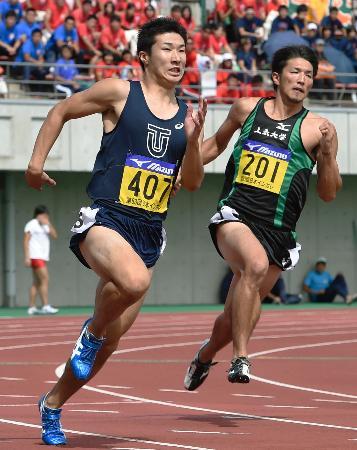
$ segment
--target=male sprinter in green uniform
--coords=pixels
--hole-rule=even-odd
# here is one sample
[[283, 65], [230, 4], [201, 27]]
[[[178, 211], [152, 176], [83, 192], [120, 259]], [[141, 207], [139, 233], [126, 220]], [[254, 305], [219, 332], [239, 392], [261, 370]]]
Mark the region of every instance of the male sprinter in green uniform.
[[282, 270], [288, 270], [295, 266], [299, 258], [300, 245], [295, 241], [295, 227], [304, 205], [311, 171], [317, 163], [317, 193], [323, 201], [332, 201], [342, 184], [336, 159], [338, 145], [336, 131], [332, 123], [310, 112], [303, 107], [303, 102], [311, 89], [318, 64], [314, 52], [306, 46], [290, 46], [275, 52], [272, 63], [272, 78], [276, 92], [276, 98], [241, 98], [233, 104], [227, 117], [215, 135], [203, 143], [203, 158], [205, 164], [215, 159], [226, 147], [235, 131], [241, 127], [241, 133], [226, 171], [226, 181], [216, 214], [212, 218], [209, 226], [213, 241], [219, 253], [228, 263], [234, 274], [223, 312], [215, 321], [211, 337], [205, 341], [189, 367], [184, 382], [186, 389], [193, 390], [200, 386], [207, 376], [215, 354], [233, 339], [233, 357], [227, 380], [233, 383], [249, 383], [249, 365], [247, 344], [260, 316], [261, 306], [260, 300], [265, 297], [277, 280]]
[[82, 263], [96, 272], [100, 279], [97, 290], [93, 317], [85, 322], [77, 343], [61, 377], [49, 393], [41, 398], [39, 405], [42, 422], [42, 440], [49, 445], [66, 444], [66, 438], [60, 424], [61, 406], [101, 369], [107, 359], [117, 347], [120, 338], [134, 322], [151, 281], [152, 271], [166, 241], [162, 224], [166, 216], [171, 192], [181, 166], [181, 185], [189, 190], [196, 190], [204, 179], [200, 142], [206, 109], [205, 103], [201, 101], [197, 114], [175, 97], [175, 88], [181, 79], [185, 68], [187, 35], [185, 29], [175, 21], [167, 18], [160, 18], [146, 23], [139, 32], [137, 45], [138, 55], [144, 73], [142, 82], [113, 79], [102, 80], [90, 88], [59, 103], [50, 111], [40, 130], [26, 175], [27, 182], [32, 188], [41, 189], [43, 184], [55, 185], [54, 181], [43, 170], [46, 157], [67, 120], [102, 112], [103, 124], [103, 136], [87, 191], [93, 202], [90, 207], [81, 208], [79, 218], [72, 228], [71, 248]]

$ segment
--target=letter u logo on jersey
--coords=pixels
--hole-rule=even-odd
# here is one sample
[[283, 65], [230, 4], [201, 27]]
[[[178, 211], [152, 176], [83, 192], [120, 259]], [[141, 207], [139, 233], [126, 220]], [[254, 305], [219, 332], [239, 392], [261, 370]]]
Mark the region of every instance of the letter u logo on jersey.
[[149, 152], [153, 157], [160, 158], [164, 156], [168, 147], [169, 137], [171, 134], [171, 130], [162, 128], [148, 123], [147, 144], [147, 148]]

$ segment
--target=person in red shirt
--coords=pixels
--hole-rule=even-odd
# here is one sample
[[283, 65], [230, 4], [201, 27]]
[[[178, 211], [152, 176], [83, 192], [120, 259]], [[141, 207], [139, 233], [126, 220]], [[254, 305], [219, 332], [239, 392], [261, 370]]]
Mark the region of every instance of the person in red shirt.
[[59, 26], [63, 24], [65, 19], [70, 13], [69, 8], [65, 0], [50, 0], [48, 8], [46, 12], [44, 23], [46, 30], [51, 33]]
[[[213, 57], [220, 55], [224, 53], [229, 53], [233, 54], [233, 52], [227, 41], [224, 30], [222, 25], [215, 25], [213, 28], [213, 34], [210, 35], [209, 42], [209, 51]], [[215, 58], [218, 59], [220, 58]]]
[[[129, 2], [135, 5], [135, 12], [140, 15], [142, 14], [144, 10], [147, 3], [147, 1], [145, 0], [133, 0]], [[116, 5], [116, 9], [119, 11], [125, 11], [125, 10], [127, 7], [128, 1], [126, 0], [117, 0]]]
[[211, 27], [208, 25], [204, 25], [200, 31], [194, 34], [193, 38], [195, 50], [200, 54], [202, 55], [209, 56], [210, 43]]
[[179, 21], [182, 26], [186, 29], [188, 33], [192, 35], [195, 30], [196, 26], [196, 24], [193, 18], [192, 17], [192, 11], [190, 6], [188, 5], [187, 5], [182, 7], [181, 13], [182, 17]]
[[121, 17], [121, 22], [123, 29], [127, 30], [131, 30], [135, 29], [136, 30], [139, 28], [141, 19], [141, 15], [137, 13], [135, 7], [134, 3], [128, 3], [126, 9], [124, 13]]
[[128, 50], [124, 50], [122, 54], [122, 61], [120, 61], [118, 65], [119, 71], [119, 76], [121, 79], [128, 80], [128, 79], [133, 80], [140, 80], [141, 76], [141, 68], [139, 62], [133, 57], [132, 53]]
[[[97, 63], [102, 54], [100, 50], [100, 36], [101, 34], [98, 30], [98, 20], [96, 15], [90, 15], [85, 23], [79, 24], [77, 29], [79, 37], [80, 53], [79, 62], [85, 64], [90, 64], [91, 66]], [[89, 75], [92, 75], [94, 78], [94, 69], [92, 66], [89, 70]]]
[[181, 7], [178, 5], [173, 5], [171, 8], [170, 13], [170, 17], [174, 20], [180, 23], [182, 16]]
[[92, 1], [90, 0], [84, 0], [80, 7], [74, 10], [72, 14], [72, 15], [75, 19], [76, 25], [78, 28], [79, 24], [83, 24], [87, 21], [88, 17], [92, 15], [93, 14]]
[[156, 11], [154, 7], [150, 4], [149, 5], [145, 7], [144, 11], [141, 18], [140, 26], [142, 26], [151, 20], [155, 19], [156, 17]]
[[102, 30], [110, 26], [110, 19], [115, 13], [115, 5], [113, 1], [108, 1], [104, 4], [104, 8], [103, 11], [98, 14], [99, 26]]
[[197, 64], [197, 54], [194, 42], [192, 38], [188, 36], [186, 47], [186, 67], [185, 72], [180, 84], [182, 90], [182, 94], [187, 96], [192, 97], [198, 98], [200, 89], [200, 75]]
[[226, 83], [232, 71], [233, 67], [233, 56], [229, 53], [227, 53], [222, 56], [222, 61], [216, 73], [217, 83], [218, 86], [223, 83]]
[[110, 26], [102, 31], [100, 40], [103, 48], [105, 50], [112, 52], [115, 58], [119, 58], [122, 54], [122, 50], [127, 46], [127, 42], [124, 31], [121, 26], [121, 20], [119, 16], [115, 15], [110, 18]]
[[[106, 78], [118, 78], [118, 70], [114, 62], [114, 57], [112, 53], [110, 52], [104, 52], [103, 54], [103, 58], [96, 63], [95, 68], [95, 81], [99, 81]], [[111, 66], [112, 67], [107, 67], [107, 66]]]
[[254, 76], [253, 77], [251, 81], [251, 92], [250, 96], [257, 97], [274, 97], [277, 95], [276, 94], [273, 88], [270, 88], [265, 86], [264, 81], [262, 75], [258, 74]]

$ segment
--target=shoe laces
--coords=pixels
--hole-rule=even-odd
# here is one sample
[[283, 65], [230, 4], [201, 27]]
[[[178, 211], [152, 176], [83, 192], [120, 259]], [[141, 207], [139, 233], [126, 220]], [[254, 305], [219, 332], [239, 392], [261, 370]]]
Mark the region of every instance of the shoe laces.
[[241, 369], [243, 365], [247, 365], [249, 369], [251, 366], [251, 364], [247, 357], [239, 357], [234, 359], [233, 359], [231, 363], [231, 369], [227, 370], [229, 371], [233, 369]]
[[62, 432], [60, 421], [60, 413], [56, 412], [46, 412], [45, 410], [45, 417], [43, 417], [43, 424], [46, 431], [46, 433], [53, 433]]

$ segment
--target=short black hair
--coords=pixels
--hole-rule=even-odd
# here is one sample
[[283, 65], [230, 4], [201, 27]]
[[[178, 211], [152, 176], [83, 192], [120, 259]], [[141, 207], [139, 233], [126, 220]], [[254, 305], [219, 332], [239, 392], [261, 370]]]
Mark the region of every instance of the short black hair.
[[[187, 42], [187, 32], [185, 28], [175, 20], [168, 17], [162, 17], [155, 19], [148, 22], [140, 29], [138, 34], [137, 49], [137, 56], [142, 51], [147, 53], [150, 55], [153, 44], [154, 46], [156, 36], [167, 33], [178, 33], [183, 39], [186, 46]], [[139, 57], [139, 61], [142, 68], [144, 70], [144, 66]]]
[[32, 30], [31, 35], [32, 36], [37, 33], [41, 34], [42, 36], [42, 30], [38, 28], [36, 28]]
[[5, 19], [9, 18], [7, 17], [12, 17], [17, 18], [17, 14], [16, 13], [14, 10], [9, 10], [5, 15]]
[[296, 12], [298, 15], [301, 12], [307, 12], [308, 10], [308, 8], [306, 4], [302, 4], [298, 6]]
[[[281, 74], [288, 61], [289, 60], [295, 58], [301, 58], [306, 60], [312, 64], [313, 70], [313, 77], [315, 77], [317, 73], [318, 67], [318, 61], [315, 53], [310, 47], [303, 45], [293, 45], [284, 47], [276, 51], [273, 56], [271, 68], [272, 72], [277, 72], [275, 73]], [[274, 85], [274, 89], [276, 89], [276, 85]]]
[[48, 208], [44, 205], [39, 205], [35, 207], [34, 212], [34, 218], [35, 218], [40, 214], [49, 214], [49, 212]]
[[329, 9], [329, 13], [336, 12], [338, 12], [338, 8], [335, 6], [331, 6]]

